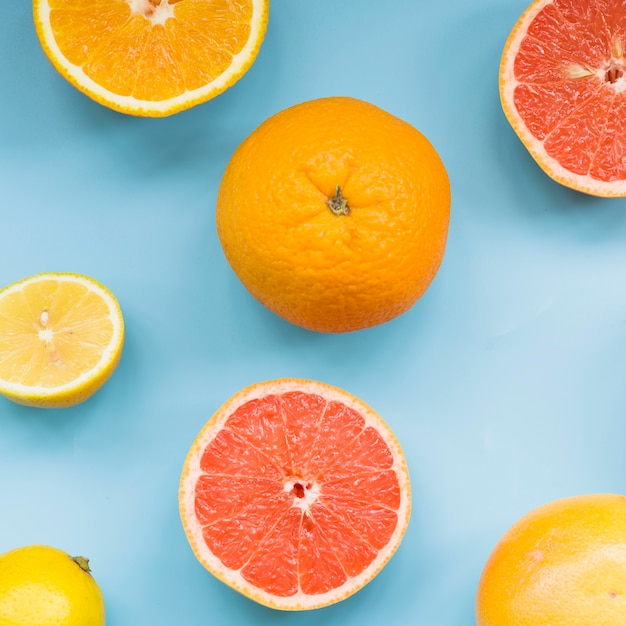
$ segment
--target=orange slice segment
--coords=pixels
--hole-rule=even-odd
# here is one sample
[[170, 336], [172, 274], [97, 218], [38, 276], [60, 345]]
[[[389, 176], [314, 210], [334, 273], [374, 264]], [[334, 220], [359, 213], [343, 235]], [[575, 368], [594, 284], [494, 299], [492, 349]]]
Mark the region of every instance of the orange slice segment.
[[26, 405], [54, 408], [72, 406], [87, 399], [105, 383], [118, 365], [121, 356], [124, 334], [124, 324], [118, 302], [110, 291], [91, 278], [75, 274], [47, 273], [32, 276], [0, 290], [0, 393], [14, 401]]
[[282, 379], [253, 385], [236, 394], [217, 411], [197, 436], [184, 465], [179, 493], [181, 519], [191, 546], [199, 561], [220, 580], [255, 601], [277, 609], [294, 610], [318, 608], [347, 598], [368, 583], [390, 559], [403, 538], [410, 517], [410, 483], [405, 459], [397, 439], [380, 417], [370, 408], [349, 393], [319, 382], [296, 379]]
[[33, 0], [35, 27], [44, 51], [56, 69], [74, 86], [101, 104], [125, 113], [154, 117], [169, 115], [206, 101], [222, 92], [237, 81], [249, 68], [256, 58], [266, 30], [270, 0]]
[[535, 160], [548, 175], [561, 184], [592, 195], [612, 197], [626, 196], [626, 69], [624, 54], [626, 44], [625, 9], [622, 0], [535, 0], [517, 21], [505, 45], [500, 66], [500, 95], [506, 117]]

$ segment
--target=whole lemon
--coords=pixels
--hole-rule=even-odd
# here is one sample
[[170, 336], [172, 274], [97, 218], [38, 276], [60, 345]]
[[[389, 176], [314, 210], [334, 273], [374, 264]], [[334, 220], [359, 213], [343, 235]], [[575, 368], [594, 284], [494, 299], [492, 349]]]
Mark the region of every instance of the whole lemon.
[[15, 549], [0, 555], [0, 625], [5, 626], [105, 626], [105, 608], [102, 592], [91, 574], [87, 559], [83, 557], [73, 557], [58, 548], [41, 545], [33, 545]]

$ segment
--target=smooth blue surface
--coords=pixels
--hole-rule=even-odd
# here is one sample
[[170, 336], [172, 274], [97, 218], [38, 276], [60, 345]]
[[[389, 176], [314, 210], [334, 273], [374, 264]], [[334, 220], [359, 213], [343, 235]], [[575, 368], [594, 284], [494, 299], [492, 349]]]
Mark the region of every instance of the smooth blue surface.
[[[28, 543], [45, 543], [88, 556], [107, 603], [109, 626], [289, 625], [364, 626], [395, 625], [472, 626], [475, 587], [485, 561], [500, 535], [524, 513], [547, 500], [594, 491], [626, 492], [626, 201], [589, 198], [553, 183], [535, 164], [507, 124], [499, 104], [497, 76], [501, 47], [527, 0], [351, 0], [272, 0], [268, 32], [256, 63], [240, 82], [215, 100], [167, 119], [139, 119], [115, 113], [85, 98], [53, 70], [36, 40], [28, 0], [4, 2], [0, 42], [0, 285], [41, 271], [71, 271], [95, 276], [118, 296], [126, 319], [127, 339], [121, 365], [106, 386], [84, 405], [61, 411], [33, 410], [0, 399], [0, 552]], [[429, 137], [448, 168], [454, 197], [447, 253], [435, 282], [414, 309], [384, 326], [346, 335], [321, 335], [299, 329], [274, 316], [250, 297], [226, 264], [214, 230], [214, 204], [220, 177], [235, 147], [266, 118], [288, 105], [331, 94], [364, 98], [413, 124]], [[340, 386], [364, 399], [388, 421], [405, 449], [412, 477], [414, 508], [409, 529], [396, 556], [373, 582], [347, 601], [318, 611], [296, 614], [275, 612], [257, 605], [215, 580], [194, 559], [178, 520], [177, 490], [182, 462], [199, 429], [221, 403], [246, 384], [282, 376], [306, 376]]]

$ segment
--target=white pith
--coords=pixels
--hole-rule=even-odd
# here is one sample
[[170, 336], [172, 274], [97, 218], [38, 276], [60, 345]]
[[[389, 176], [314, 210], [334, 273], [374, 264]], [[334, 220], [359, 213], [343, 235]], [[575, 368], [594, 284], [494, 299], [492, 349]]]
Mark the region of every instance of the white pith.
[[164, 24], [166, 20], [174, 16], [174, 5], [170, 4], [167, 0], [159, 0], [159, 4], [155, 5], [149, 0], [127, 0], [127, 1], [131, 8], [131, 12], [135, 14], [142, 15], [154, 24]]

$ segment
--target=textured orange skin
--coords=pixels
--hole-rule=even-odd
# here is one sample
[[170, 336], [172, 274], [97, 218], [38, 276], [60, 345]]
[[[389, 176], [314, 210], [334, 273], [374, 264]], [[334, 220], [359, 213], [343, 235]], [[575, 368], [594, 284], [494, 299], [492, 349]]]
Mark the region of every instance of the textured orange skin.
[[593, 494], [559, 500], [539, 507], [514, 524], [497, 545], [486, 564], [478, 588], [476, 611], [477, 626], [621, 626], [626, 625], [626, 497], [612, 494]]
[[[450, 184], [444, 165], [429, 141], [416, 128], [369, 103], [346, 97], [330, 97], [306, 102], [282, 111], [267, 120], [238, 147], [226, 169], [217, 198], [217, 231], [226, 257], [235, 273], [255, 298], [278, 315], [295, 324], [314, 331], [338, 333], [366, 328], [386, 322], [407, 311], [425, 292], [438, 271], [444, 254], [450, 215]], [[349, 208], [349, 215], [335, 215], [328, 206], [339, 186]]]

